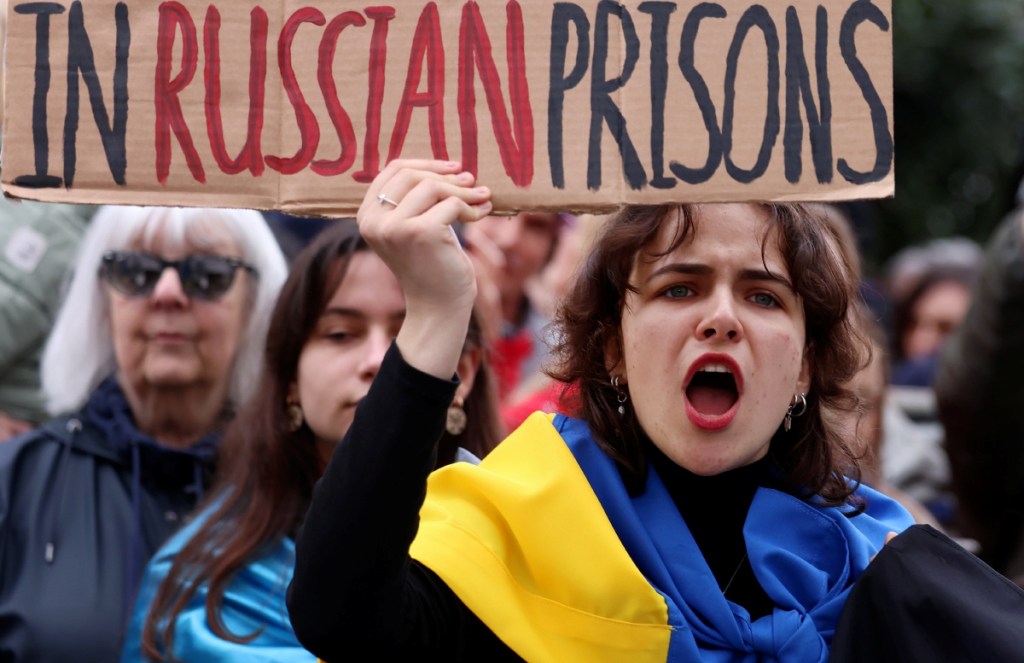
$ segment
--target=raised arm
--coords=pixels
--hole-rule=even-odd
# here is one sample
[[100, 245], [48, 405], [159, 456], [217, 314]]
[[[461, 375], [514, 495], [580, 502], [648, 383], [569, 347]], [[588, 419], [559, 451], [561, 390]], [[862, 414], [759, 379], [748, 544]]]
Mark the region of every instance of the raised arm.
[[490, 193], [486, 188], [474, 187], [475, 177], [461, 171], [459, 164], [450, 162], [396, 161], [389, 165], [372, 183], [358, 213], [360, 231], [366, 240], [396, 275], [406, 297], [406, 317], [396, 340], [403, 357], [412, 366], [430, 375], [446, 379], [454, 374], [462, 349], [476, 293], [476, 284], [472, 263], [459, 244], [452, 227], [454, 221], [473, 222], [490, 212]]
[[433, 465], [433, 454], [457, 383], [454, 376], [468, 326], [476, 288], [472, 266], [449, 227], [454, 220], [473, 221], [490, 212], [489, 191], [475, 187], [473, 175], [462, 174], [458, 163], [402, 161], [390, 164], [371, 185], [358, 214], [361, 233], [396, 275], [406, 297], [406, 317], [395, 342], [314, 492], [311, 506], [297, 541], [296, 569], [288, 597], [289, 610], [299, 641], [322, 658], [335, 660], [370, 647], [381, 654], [428, 641], [438, 633], [428, 621], [440, 619], [435, 609], [459, 609], [444, 590], [410, 560], [408, 550], [415, 535], [427, 477]]

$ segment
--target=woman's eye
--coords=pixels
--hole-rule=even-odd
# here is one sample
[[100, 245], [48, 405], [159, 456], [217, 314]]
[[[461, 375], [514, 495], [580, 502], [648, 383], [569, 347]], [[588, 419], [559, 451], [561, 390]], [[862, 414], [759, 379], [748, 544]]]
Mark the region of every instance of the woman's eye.
[[691, 296], [694, 292], [692, 289], [684, 285], [672, 285], [664, 291], [664, 295], [670, 298], [683, 298]]
[[333, 341], [345, 341], [351, 339], [353, 335], [345, 331], [341, 331], [335, 330], [327, 333], [325, 337]]
[[775, 297], [767, 293], [757, 293], [748, 298], [754, 303], [760, 306], [767, 307], [779, 307], [779, 302]]

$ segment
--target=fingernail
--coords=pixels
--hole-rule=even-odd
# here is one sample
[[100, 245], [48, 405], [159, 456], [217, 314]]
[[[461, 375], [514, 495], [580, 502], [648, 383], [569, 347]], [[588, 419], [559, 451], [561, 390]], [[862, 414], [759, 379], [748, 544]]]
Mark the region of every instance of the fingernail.
[[489, 189], [485, 186], [480, 186], [482, 187], [477, 187], [475, 190], [476, 192], [481, 194], [485, 194], [489, 193]]

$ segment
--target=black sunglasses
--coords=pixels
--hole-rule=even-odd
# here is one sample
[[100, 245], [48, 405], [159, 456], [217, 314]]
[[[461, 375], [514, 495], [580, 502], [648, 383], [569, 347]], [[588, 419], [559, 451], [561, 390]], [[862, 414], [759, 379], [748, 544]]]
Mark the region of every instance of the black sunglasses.
[[103, 254], [99, 275], [114, 289], [129, 297], [144, 297], [150, 295], [166, 269], [170, 267], [177, 271], [184, 293], [192, 299], [210, 301], [219, 299], [231, 288], [237, 269], [244, 269], [254, 276], [259, 276], [255, 267], [239, 259], [213, 254], [195, 254], [176, 261], [166, 260], [150, 253], [138, 251], [111, 251]]

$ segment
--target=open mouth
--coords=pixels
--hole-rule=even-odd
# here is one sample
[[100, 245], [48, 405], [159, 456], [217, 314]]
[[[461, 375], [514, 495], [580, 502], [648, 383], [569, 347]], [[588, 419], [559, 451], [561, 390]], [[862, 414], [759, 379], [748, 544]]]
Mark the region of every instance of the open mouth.
[[721, 364], [707, 364], [694, 374], [686, 390], [687, 398], [695, 410], [704, 416], [720, 416], [729, 411], [738, 400], [739, 394], [734, 375], [727, 367]]

